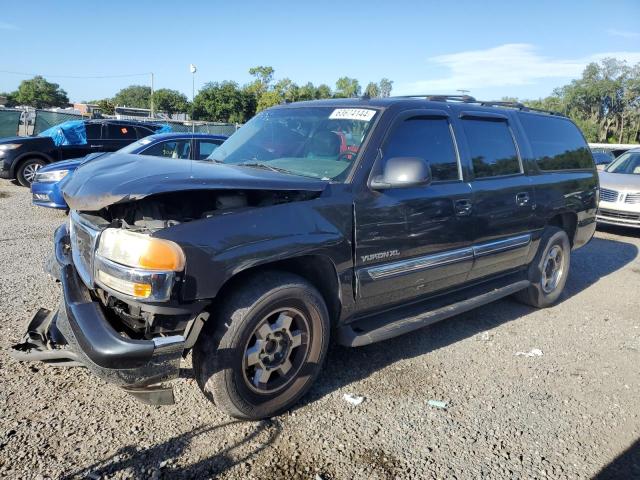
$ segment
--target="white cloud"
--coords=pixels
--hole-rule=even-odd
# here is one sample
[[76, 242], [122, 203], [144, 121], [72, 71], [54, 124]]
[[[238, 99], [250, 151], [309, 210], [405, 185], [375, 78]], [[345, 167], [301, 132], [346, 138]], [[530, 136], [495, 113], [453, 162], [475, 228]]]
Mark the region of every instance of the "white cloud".
[[614, 57], [634, 64], [640, 61], [640, 52], [604, 52], [581, 58], [571, 59], [554, 59], [540, 55], [532, 44], [506, 44], [483, 50], [473, 50], [431, 57], [429, 62], [439, 67], [443, 67], [449, 71], [445, 77], [422, 80], [399, 85], [395, 90], [398, 94], [452, 92], [458, 89], [472, 89], [498, 87], [531, 85], [545, 79], [561, 78], [566, 79], [579, 77], [587, 64], [608, 57]]
[[0, 30], [19, 30], [19, 27], [13, 24], [8, 23], [3, 21], [0, 21]]
[[640, 38], [640, 33], [636, 32], [623, 30], [613, 29], [609, 29], [606, 31], [608, 35], [617, 37], [621, 37], [627, 39], [631, 39]]

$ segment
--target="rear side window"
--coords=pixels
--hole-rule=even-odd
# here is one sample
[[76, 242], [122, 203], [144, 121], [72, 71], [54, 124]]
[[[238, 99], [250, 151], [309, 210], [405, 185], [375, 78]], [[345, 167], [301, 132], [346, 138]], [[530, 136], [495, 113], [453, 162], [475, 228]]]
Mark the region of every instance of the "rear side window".
[[447, 181], [459, 179], [457, 156], [448, 122], [446, 118], [414, 117], [404, 121], [392, 132], [391, 136], [384, 149], [384, 159], [396, 157], [419, 157], [429, 162], [432, 174], [433, 181]]
[[90, 123], [86, 123], [85, 126], [87, 139], [90, 140], [99, 140], [101, 137], [101, 126], [100, 124]]
[[475, 177], [480, 178], [494, 177], [521, 173], [521, 168], [512, 134], [506, 121], [468, 118], [462, 122], [470, 151]]
[[148, 128], [144, 127], [135, 127], [135, 128], [137, 132], [138, 138], [143, 138], [150, 135], [154, 134], [154, 131]]
[[578, 169], [593, 169], [593, 161], [587, 145], [580, 132], [573, 123], [563, 118], [530, 114], [521, 114], [520, 119], [532, 149], [535, 160], [541, 170], [552, 171]]
[[204, 160], [208, 158], [213, 152], [223, 141], [213, 141], [199, 140], [199, 149], [197, 159], [200, 160]]
[[108, 124], [107, 127], [107, 134], [106, 138], [112, 140], [136, 140], [137, 138], [136, 133], [134, 127], [126, 125]]

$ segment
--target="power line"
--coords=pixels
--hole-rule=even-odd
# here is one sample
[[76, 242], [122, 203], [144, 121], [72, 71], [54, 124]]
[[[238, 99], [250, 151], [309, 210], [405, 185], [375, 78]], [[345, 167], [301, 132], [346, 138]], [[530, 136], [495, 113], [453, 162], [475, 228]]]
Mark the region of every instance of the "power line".
[[91, 75], [87, 76], [77, 75], [53, 75], [37, 73], [32, 73], [1, 70], [0, 69], [0, 73], [13, 74], [17, 75], [32, 76], [40, 76], [54, 78], [86, 79], [97, 79], [118, 78], [122, 78], [140, 76], [145, 76], [150, 74], [150, 72], [128, 74], [114, 75]]

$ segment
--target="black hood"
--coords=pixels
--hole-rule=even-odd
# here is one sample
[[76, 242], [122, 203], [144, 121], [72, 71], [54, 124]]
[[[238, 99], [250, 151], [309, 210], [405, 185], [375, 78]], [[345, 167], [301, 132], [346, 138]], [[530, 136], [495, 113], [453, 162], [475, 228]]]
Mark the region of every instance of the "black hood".
[[137, 200], [153, 194], [191, 190], [224, 189], [322, 191], [328, 185], [326, 181], [275, 172], [258, 168], [218, 164], [208, 161], [195, 161], [129, 154], [115, 154], [97, 158], [83, 164], [78, 168], [64, 185], [63, 190], [64, 198], [71, 209], [83, 211], [96, 211], [113, 204]]

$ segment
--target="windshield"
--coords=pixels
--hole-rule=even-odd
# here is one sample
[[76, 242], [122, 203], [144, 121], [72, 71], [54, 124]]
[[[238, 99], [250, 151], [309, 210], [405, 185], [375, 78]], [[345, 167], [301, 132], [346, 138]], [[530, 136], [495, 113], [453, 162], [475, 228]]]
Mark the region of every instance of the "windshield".
[[605, 171], [610, 173], [629, 174], [640, 174], [640, 152], [626, 152], [619, 157], [607, 167]]
[[145, 137], [122, 148], [118, 150], [118, 153], [123, 153], [127, 154], [133, 152], [139, 148], [148, 144], [153, 140], [152, 136], [148, 136], [150, 137]]
[[377, 112], [373, 109], [320, 107], [300, 107], [275, 109], [261, 112], [234, 134], [210, 155], [208, 159], [227, 164], [244, 165], [256, 168], [265, 168], [319, 179], [344, 181], [370, 129]]

